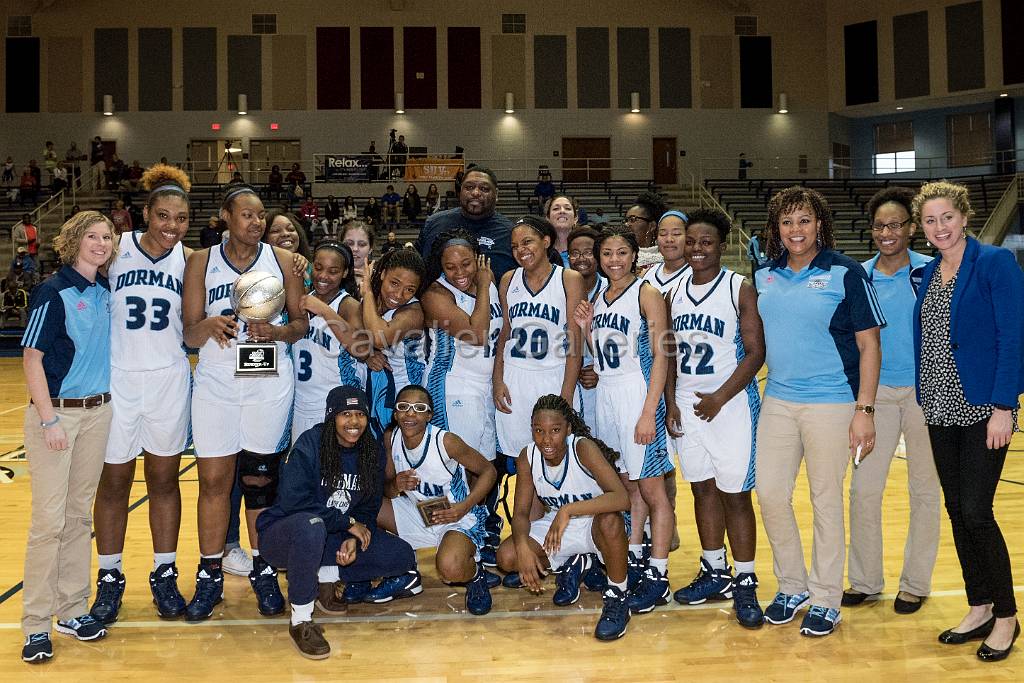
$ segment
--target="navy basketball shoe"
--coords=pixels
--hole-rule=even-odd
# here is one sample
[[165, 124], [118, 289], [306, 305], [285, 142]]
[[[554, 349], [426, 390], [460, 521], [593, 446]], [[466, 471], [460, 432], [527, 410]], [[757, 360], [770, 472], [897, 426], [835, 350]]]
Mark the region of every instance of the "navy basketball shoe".
[[465, 598], [467, 611], [474, 615], [483, 615], [488, 613], [492, 607], [492, 601], [488, 577], [489, 572], [485, 571], [482, 566], [478, 566], [476, 575], [471, 581], [466, 584], [466, 594]]
[[698, 574], [690, 584], [676, 591], [673, 596], [676, 602], [681, 604], [694, 605], [701, 604], [707, 601], [727, 600], [733, 597], [733, 590], [734, 580], [730, 568], [714, 569], [702, 556]]
[[553, 595], [553, 603], [558, 606], [567, 606], [579, 600], [582, 576], [590, 564], [589, 555], [583, 554], [577, 554], [570, 557], [558, 570], [556, 577], [557, 588]]
[[667, 604], [671, 596], [668, 578], [655, 567], [649, 565], [640, 583], [627, 599], [630, 611], [634, 613], [646, 613], [652, 611], [657, 606]]
[[758, 582], [755, 572], [737, 574], [733, 589], [734, 610], [738, 621], [743, 627], [755, 629], [764, 625], [764, 614], [759, 604], [756, 593]]
[[383, 603], [398, 599], [411, 597], [423, 591], [421, 578], [419, 572], [414, 570], [402, 574], [382, 579], [380, 583], [365, 596], [364, 603]]
[[257, 598], [257, 604], [260, 614], [267, 616], [272, 616], [283, 613], [285, 609], [285, 600], [280, 590], [276, 570], [271, 566], [260, 556], [254, 556], [253, 561], [253, 570], [248, 577]]
[[599, 640], [606, 641], [616, 640], [624, 635], [630, 618], [630, 612], [627, 602], [626, 594], [614, 586], [608, 586], [603, 597], [603, 609], [595, 630], [594, 636]]
[[119, 611], [126, 584], [124, 575], [118, 569], [100, 569], [98, 573], [96, 597], [90, 611], [91, 616], [105, 626], [117, 621]]
[[154, 602], [156, 606], [158, 616], [162, 618], [178, 618], [186, 611], [186, 603], [177, 586], [178, 571], [174, 563], [166, 563], [157, 567], [150, 575], [149, 580]]
[[223, 574], [219, 561], [206, 563], [201, 561], [197, 572], [195, 593], [191, 601], [186, 608], [185, 617], [187, 621], [197, 621], [204, 620], [212, 616], [215, 606], [223, 600]]

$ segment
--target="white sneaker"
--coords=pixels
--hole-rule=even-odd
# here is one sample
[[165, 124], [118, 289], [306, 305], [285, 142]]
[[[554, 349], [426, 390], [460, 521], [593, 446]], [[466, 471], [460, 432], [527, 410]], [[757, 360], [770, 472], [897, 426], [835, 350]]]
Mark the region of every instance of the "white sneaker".
[[225, 555], [222, 561], [222, 570], [227, 573], [238, 576], [247, 576], [252, 572], [253, 566], [253, 561], [249, 554], [240, 547], [234, 547]]

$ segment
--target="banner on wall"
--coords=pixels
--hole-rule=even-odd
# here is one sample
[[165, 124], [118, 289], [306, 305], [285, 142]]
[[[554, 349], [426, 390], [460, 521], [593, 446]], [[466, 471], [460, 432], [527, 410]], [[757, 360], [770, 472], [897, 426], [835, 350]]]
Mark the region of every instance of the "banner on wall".
[[326, 181], [359, 182], [365, 182], [367, 178], [367, 167], [370, 161], [370, 157], [366, 155], [338, 155], [324, 155], [324, 173]]
[[419, 158], [411, 158], [406, 161], [404, 180], [408, 182], [419, 181], [437, 182], [452, 181], [458, 172], [464, 169], [464, 160], [438, 157], [423, 157]]

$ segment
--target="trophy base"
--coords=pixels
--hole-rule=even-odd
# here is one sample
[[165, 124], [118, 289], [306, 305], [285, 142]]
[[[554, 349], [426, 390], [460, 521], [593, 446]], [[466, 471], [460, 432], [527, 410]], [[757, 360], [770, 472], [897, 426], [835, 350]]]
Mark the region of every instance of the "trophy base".
[[236, 344], [236, 358], [235, 377], [251, 377], [278, 376], [278, 360], [277, 355], [278, 349], [275, 343], [258, 343], [245, 342]]

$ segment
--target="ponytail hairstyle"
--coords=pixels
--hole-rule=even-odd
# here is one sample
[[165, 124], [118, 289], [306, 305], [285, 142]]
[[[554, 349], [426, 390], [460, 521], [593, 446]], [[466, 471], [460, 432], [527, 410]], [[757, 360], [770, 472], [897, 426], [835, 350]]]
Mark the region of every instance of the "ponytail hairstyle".
[[259, 196], [257, 190], [251, 186], [246, 184], [238, 184], [230, 187], [225, 193], [222, 202], [221, 209], [230, 213], [233, 207], [234, 200], [238, 197], [245, 194], [251, 194]]
[[481, 253], [477, 237], [464, 228], [458, 227], [439, 234], [432, 243], [430, 252], [427, 258], [425, 266], [426, 270], [425, 282], [429, 284], [435, 282], [443, 274], [442, 259], [445, 249], [450, 246], [459, 245], [468, 247], [477, 257]]
[[594, 243], [594, 257], [597, 269], [602, 276], [607, 277], [601, 267], [600, 253], [604, 242], [609, 239], [617, 237], [623, 239], [633, 251], [633, 258], [630, 270], [636, 274], [639, 252], [639, 244], [636, 235], [630, 228], [621, 226], [608, 226], [601, 231]]
[[346, 270], [346, 274], [342, 279], [340, 285], [340, 289], [347, 292], [353, 298], [360, 301], [359, 290], [355, 277], [354, 264], [354, 258], [351, 249], [343, 243], [329, 239], [318, 243], [313, 254], [314, 260], [316, 253], [322, 250], [331, 250], [341, 255], [345, 263]]
[[524, 215], [519, 218], [513, 226], [513, 230], [518, 227], [523, 226], [529, 227], [534, 231], [542, 238], [547, 237], [550, 243], [547, 252], [548, 259], [551, 264], [559, 266], [564, 265], [560, 254], [555, 247], [557, 240], [557, 234], [554, 228], [546, 218], [534, 215]]
[[371, 290], [376, 300], [380, 302], [382, 282], [385, 273], [389, 270], [395, 268], [404, 268], [416, 274], [420, 280], [415, 296], [419, 297], [426, 286], [426, 267], [419, 253], [412, 248], [405, 247], [393, 250], [384, 255], [375, 263], [370, 283]]
[[186, 173], [180, 169], [166, 164], [158, 163], [147, 169], [143, 174], [141, 180], [142, 187], [149, 193], [144, 207], [151, 209], [155, 201], [161, 197], [168, 196], [181, 197], [188, 206], [190, 202], [188, 193], [191, 188], [191, 183]]
[[540, 397], [535, 404], [531, 414], [531, 418], [540, 410], [549, 410], [560, 413], [569, 424], [571, 432], [578, 437], [590, 439], [598, 448], [606, 460], [613, 466], [621, 455], [603, 441], [593, 436], [589, 428], [579, 414], [575, 412], [564, 398], [557, 394], [548, 394]]

